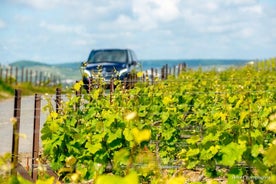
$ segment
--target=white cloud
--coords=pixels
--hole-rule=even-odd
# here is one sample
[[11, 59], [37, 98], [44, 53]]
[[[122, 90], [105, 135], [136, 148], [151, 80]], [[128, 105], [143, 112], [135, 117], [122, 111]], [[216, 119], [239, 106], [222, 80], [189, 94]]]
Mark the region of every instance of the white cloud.
[[31, 23], [34, 19], [35, 18], [29, 15], [16, 14], [15, 16], [14, 14], [14, 18], [16, 22], [22, 24], [26, 24]]
[[153, 12], [153, 14], [158, 20], [166, 22], [169, 21], [175, 20], [180, 14], [179, 8], [178, 3], [179, 5], [179, 0], [165, 0], [161, 1], [157, 0], [154, 0], [154, 2], [157, 7], [152, 10]]
[[209, 11], [216, 11], [218, 8], [218, 4], [214, 2], [207, 2], [205, 6], [206, 6], [206, 10]]
[[259, 1], [257, 0], [224, 0], [223, 3], [227, 4], [225, 5], [236, 6], [245, 6], [255, 4]]
[[[275, 47], [275, 35], [276, 23], [275, 4], [267, 4], [259, 0], [180, 0], [108, 0], [97, 1], [93, 0], [6, 0], [6, 6], [0, 9], [0, 28], [7, 27], [4, 32], [0, 35], [0, 39], [9, 43], [8, 40], [15, 39], [17, 44], [22, 46], [16, 50], [17, 54], [22, 49], [31, 47], [31, 45], [40, 45], [40, 48], [31, 49], [39, 52], [48, 50], [51, 54], [46, 57], [73, 58], [77, 59], [81, 55], [92, 48], [111, 47], [130, 47], [139, 52], [140, 58], [160, 58], [199, 57], [232, 56], [229, 54], [238, 54], [237, 50], [244, 51], [244, 56], [256, 53], [251, 45], [258, 45], [259, 49], [273, 50], [267, 47]], [[7, 8], [7, 13], [1, 13], [4, 8]], [[4, 44], [10, 48], [12, 44]], [[24, 55], [30, 53], [24, 50]]]
[[256, 14], [261, 15], [263, 12], [263, 10], [261, 6], [257, 4], [255, 4], [255, 5], [243, 7], [241, 9], [242, 12], [250, 14]]
[[6, 23], [2, 20], [0, 18], [0, 29], [6, 27]]
[[246, 27], [240, 30], [240, 32], [242, 37], [245, 38], [251, 37], [255, 32], [254, 28], [252, 27]]
[[202, 32], [215, 33], [226, 33], [224, 32], [230, 31], [234, 29], [234, 26], [232, 25], [227, 24], [223, 25], [222, 24], [220, 25], [211, 25], [207, 26], [201, 30]]
[[203, 33], [224, 34], [230, 34], [253, 24], [255, 25], [260, 23], [259, 20], [263, 15], [263, 7], [255, 0], [246, 0], [242, 1], [238, 0], [225, 0], [227, 1], [214, 0], [210, 2], [202, 1], [189, 1], [182, 3], [182, 16], [186, 24], [189, 29], [194, 31], [199, 34]]
[[124, 12], [126, 8], [126, 7], [130, 6], [131, 1], [119, 0], [114, 1], [108, 0], [95, 1], [87, 0], [83, 0], [79, 1], [75, 0], [11, 0], [17, 3], [23, 4], [29, 7], [31, 7], [38, 10], [47, 11], [56, 10], [62, 12], [66, 12], [66, 16], [73, 19], [80, 20], [88, 20], [103, 19], [107, 17], [111, 17], [119, 12]]
[[142, 28], [150, 30], [158, 26], [159, 22], [160, 24], [175, 20], [179, 17], [180, 13], [178, 5], [180, 1], [181, 0], [165, 0], [161, 1], [157, 0], [133, 0], [133, 6], [132, 4], [133, 9], [133, 13], [135, 17], [139, 23], [141, 27]]
[[43, 28], [44, 28], [53, 32], [60, 33], [72, 33], [81, 35], [82, 34], [86, 35], [87, 33], [85, 27], [84, 27], [80, 25], [72, 25], [56, 24], [51, 24], [43, 21], [43, 22], [40, 23], [40, 27]]
[[43, 0], [12, 0], [15, 2], [23, 4], [30, 6], [34, 8], [43, 9], [45, 9], [55, 6], [55, 5], [57, 1], [55, 0], [51, 0], [47, 1]]
[[108, 29], [108, 27], [119, 27], [120, 29], [120, 31], [132, 31], [136, 30], [140, 28], [141, 29], [143, 29], [140, 24], [130, 17], [126, 15], [119, 15], [117, 19], [113, 22], [110, 25], [110, 23], [105, 25], [105, 29]]
[[68, 0], [12, 0], [12, 1], [23, 4], [30, 6], [36, 9], [48, 9], [56, 7], [63, 5], [75, 5], [76, 1]]

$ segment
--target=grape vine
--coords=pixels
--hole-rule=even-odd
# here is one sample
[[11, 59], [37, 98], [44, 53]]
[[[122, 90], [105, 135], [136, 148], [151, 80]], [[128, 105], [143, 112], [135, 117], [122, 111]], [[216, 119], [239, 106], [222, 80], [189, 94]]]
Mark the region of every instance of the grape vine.
[[[63, 102], [61, 111], [56, 113], [49, 103], [48, 107], [50, 114], [42, 130], [42, 138], [44, 154], [51, 163], [51, 167], [59, 173], [60, 179], [66, 182], [72, 181], [77, 182], [92, 180], [98, 183], [113, 183], [118, 180], [123, 183], [132, 180], [134, 184], [143, 182], [152, 183], [182, 183], [191, 181], [181, 172], [186, 169], [204, 168], [205, 179], [225, 178], [231, 184], [261, 176], [267, 180], [258, 180], [262, 183], [276, 181], [276, 164], [275, 160], [276, 144], [275, 134], [276, 130], [276, 88], [275, 58], [255, 64], [237, 68], [230, 68], [221, 72], [214, 70], [207, 71], [197, 70], [190, 70], [182, 73], [178, 77], [170, 76], [164, 82], [156, 78], [153, 84], [138, 82], [133, 89], [126, 90], [120, 81], [116, 81], [116, 90], [112, 93], [106, 93], [102, 87], [93, 89], [90, 93], [81, 96], [69, 95], [67, 101]], [[166, 165], [175, 166], [178, 170], [168, 171], [161, 166]], [[82, 83], [78, 83], [74, 86], [74, 90], [80, 90]], [[112, 175], [103, 175], [107, 173], [112, 173]]]

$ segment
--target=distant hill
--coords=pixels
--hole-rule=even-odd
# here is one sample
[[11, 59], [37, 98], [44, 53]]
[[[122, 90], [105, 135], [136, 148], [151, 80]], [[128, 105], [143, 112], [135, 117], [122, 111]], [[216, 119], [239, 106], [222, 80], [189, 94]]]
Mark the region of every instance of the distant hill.
[[73, 63], [68, 63], [54, 64], [54, 66], [59, 67], [65, 68], [78, 69], [79, 71], [81, 64], [81, 62], [71, 62]]
[[22, 60], [14, 62], [8, 65], [20, 68], [26, 68], [30, 69], [34, 71], [40, 71], [52, 74], [58, 76], [64, 81], [73, 81], [80, 80], [81, 78], [80, 68], [81, 62], [64, 63], [52, 64], [48, 64], [36, 61], [26, 60]]
[[37, 61], [25, 60], [22, 60], [14, 62], [8, 65], [11, 65], [9, 66], [20, 67], [29, 67], [27, 68], [34, 67], [40, 67], [38, 66], [45, 67], [54, 67], [52, 66], [57, 67], [64, 68], [79, 69], [81, 65], [81, 62], [62, 63], [54, 64], [48, 64]]
[[180, 63], [186, 63], [189, 68], [203, 67], [210, 66], [208, 67], [216, 66], [218, 67], [223, 65], [226, 66], [226, 65], [239, 66], [246, 64], [249, 60], [243, 59], [164, 59], [160, 60], [142, 60], [141, 63], [143, 67], [143, 69], [147, 70], [151, 68], [151, 67], [156, 68], [160, 68], [165, 65], [168, 64], [170, 68], [171, 67], [174, 66]]
[[15, 67], [26, 67], [30, 68], [28, 67], [41, 66], [50, 66], [50, 65], [36, 61], [26, 60], [19, 60], [21, 61], [17, 61], [10, 64], [8, 65]]
[[[62, 81], [72, 81], [81, 80], [81, 73], [80, 71], [81, 61], [78, 62], [64, 63], [57, 62], [57, 64], [48, 64], [36, 61], [26, 60], [21, 60], [9, 64], [12, 66], [16, 66], [20, 68], [22, 67], [31, 69], [34, 71], [40, 71], [52, 74], [60, 77]], [[160, 68], [166, 64], [167, 64], [171, 67], [175, 66], [180, 63], [186, 63], [188, 68], [195, 68], [200, 66], [208, 68], [209, 67], [217, 67], [222, 68], [230, 66], [240, 66], [245, 64], [250, 60], [238, 59], [181, 59], [177, 60], [167, 59], [163, 59], [161, 60], [141, 60], [142, 69], [147, 70], [151, 68]]]

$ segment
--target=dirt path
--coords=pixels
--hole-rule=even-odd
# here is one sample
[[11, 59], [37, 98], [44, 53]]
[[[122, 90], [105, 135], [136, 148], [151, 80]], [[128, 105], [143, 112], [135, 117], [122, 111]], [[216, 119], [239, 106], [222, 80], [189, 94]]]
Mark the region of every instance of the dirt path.
[[[33, 131], [34, 115], [34, 96], [25, 96], [27, 97], [22, 97], [21, 102], [21, 110], [20, 129], [19, 150], [20, 153], [32, 152]], [[12, 146], [12, 125], [10, 121], [10, 120], [13, 116], [14, 100], [12, 97], [12, 99], [8, 99], [6, 100], [0, 101], [0, 154], [6, 153], [7, 152], [11, 152]], [[47, 115], [46, 113], [41, 111], [40, 120], [40, 126], [42, 127], [43, 123], [45, 120]], [[47, 101], [42, 99], [41, 104], [41, 108], [46, 105]]]

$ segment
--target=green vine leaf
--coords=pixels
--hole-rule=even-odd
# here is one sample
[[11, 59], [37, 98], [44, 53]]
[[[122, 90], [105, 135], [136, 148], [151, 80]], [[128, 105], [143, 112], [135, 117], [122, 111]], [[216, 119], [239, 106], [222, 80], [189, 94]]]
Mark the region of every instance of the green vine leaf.
[[245, 142], [240, 142], [240, 144], [239, 144], [232, 142], [230, 143], [224, 147], [221, 148], [222, 157], [221, 164], [228, 166], [232, 166], [237, 162], [241, 161], [242, 160], [242, 156], [243, 154], [246, 150], [246, 146]]
[[85, 146], [85, 148], [87, 148], [90, 153], [93, 154], [94, 154], [98, 151], [102, 149], [102, 145], [100, 143], [92, 144], [88, 142], [87, 142]]
[[186, 154], [188, 158], [189, 157], [192, 157], [197, 155], [201, 152], [200, 151], [197, 147], [196, 149], [189, 149]]
[[[275, 177], [275, 150], [276, 114], [275, 98], [276, 72], [271, 67], [276, 61], [267, 62], [248, 67], [231, 68], [219, 72], [215, 70], [205, 71], [201, 69], [185, 71], [178, 76], [169, 76], [167, 80], [154, 80], [152, 85], [150, 81], [144, 82], [138, 82], [132, 89], [126, 89], [123, 82], [117, 80], [115, 90], [111, 93], [107, 93], [103, 79], [92, 81], [95, 88], [91, 89], [90, 93], [77, 96], [73, 93], [68, 94], [66, 102], [62, 102], [62, 109], [58, 114], [49, 100], [47, 107], [49, 115], [41, 130], [44, 155], [48, 158], [52, 168], [57, 171], [62, 168], [66, 168], [66, 158], [71, 156], [75, 159], [72, 173], [63, 173], [60, 178], [65, 184], [76, 181], [94, 180], [108, 171], [118, 176], [113, 177], [104, 175], [108, 179], [107, 183], [116, 181], [123, 182], [129, 178], [135, 182], [137, 177], [141, 183], [159, 182], [168, 183], [170, 177], [176, 175], [171, 172], [164, 173], [159, 167], [152, 167], [151, 163], [166, 164], [180, 164], [180, 170], [200, 166], [205, 166], [205, 177], [228, 176], [228, 182], [236, 183], [235, 177], [246, 175], [249, 171], [244, 169], [234, 170], [235, 164], [244, 163], [249, 168], [254, 168], [254, 173], [260, 173], [271, 178]], [[142, 169], [133, 163], [139, 158], [141, 160], [148, 157], [149, 168]], [[217, 164], [230, 167], [229, 173], [222, 170], [216, 171]], [[80, 90], [81, 83], [75, 84], [75, 90]], [[136, 170], [136, 175], [126, 175]], [[155, 159], [152, 163], [150, 159]]]

